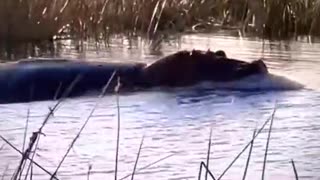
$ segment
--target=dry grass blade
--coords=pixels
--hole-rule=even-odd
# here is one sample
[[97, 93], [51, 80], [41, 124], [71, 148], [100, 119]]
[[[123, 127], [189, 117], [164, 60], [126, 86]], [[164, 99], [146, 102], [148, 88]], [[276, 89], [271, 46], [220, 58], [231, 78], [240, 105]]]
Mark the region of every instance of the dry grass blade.
[[[205, 169], [209, 169], [210, 156], [211, 150], [212, 136], [212, 128], [210, 129], [210, 133], [208, 145], [207, 160], [206, 158], [207, 162], [206, 160], [207, 165], [206, 163], [207, 168]], [[205, 180], [207, 180], [208, 174], [210, 172], [206, 171], [205, 178]]]
[[268, 118], [262, 126], [257, 132], [253, 139], [246, 145], [234, 159], [223, 172], [218, 179], [219, 180], [225, 175], [225, 174], [232, 166], [236, 161], [245, 151], [251, 144], [253, 140], [255, 140], [259, 134], [260, 134], [267, 124], [272, 118], [274, 115], [276, 111], [276, 107], [275, 107], [270, 118]]
[[203, 165], [201, 165], [205, 163], [201, 162], [200, 164], [198, 176], [198, 180], [201, 180], [202, 169]]
[[59, 11], [60, 14], [64, 12], [70, 1], [71, 0], [66, 0], [63, 6]]
[[58, 87], [55, 93], [53, 100], [57, 100], [57, 99], [62, 87], [62, 82], [60, 82]]
[[154, 36], [157, 31], [161, 17], [166, 4], [167, 0], [164, 0], [161, 7], [159, 15], [157, 19], [157, 21], [154, 28], [152, 36], [153, 35]]
[[[39, 144], [35, 142], [39, 142], [40, 135], [42, 135], [42, 130], [47, 123], [53, 113], [60, 104], [64, 99], [66, 97], [70, 94], [75, 85], [81, 80], [82, 76], [80, 73], [71, 83], [64, 92], [62, 96], [59, 101], [55, 104], [55, 106], [51, 109], [50, 110], [42, 124], [37, 132], [34, 132], [31, 137], [29, 143], [29, 145], [25, 152], [24, 152], [17, 169], [13, 176], [13, 180], [17, 179], [19, 174], [21, 174], [24, 169], [22, 168], [24, 167], [26, 162], [25, 161], [26, 159], [30, 159], [29, 157], [32, 150], [33, 149], [34, 149], [34, 153], [35, 155], [36, 151], [38, 145]], [[35, 145], [36, 143], [36, 147]]]
[[105, 11], [107, 5], [109, 1], [110, 0], [105, 0], [103, 4], [103, 5], [102, 9], [100, 13], [100, 17], [98, 23], [99, 25], [100, 23], [103, 19], [103, 15]]
[[271, 117], [270, 127], [269, 128], [268, 137], [267, 139], [265, 152], [263, 165], [262, 174], [262, 180], [264, 180], [266, 165], [267, 158], [269, 146], [271, 134], [273, 122], [275, 114], [274, 112]]
[[253, 135], [249, 151], [248, 156], [246, 163], [245, 169], [242, 180], [245, 180], [246, 178], [247, 171], [248, 169], [251, 156], [253, 148], [254, 143], [254, 139], [256, 132], [256, 128], [253, 133]]
[[[171, 154], [169, 155], [168, 155], [162, 158], [147, 165], [137, 170], [136, 169], [136, 174], [142, 170], [146, 169], [162, 161], [171, 157], [175, 155], [176, 154]], [[131, 176], [132, 175], [131, 173], [127, 175], [119, 179], [119, 180], [123, 180]]]
[[26, 123], [25, 126], [24, 137], [23, 141], [22, 152], [24, 152], [25, 146], [27, 135], [29, 121], [30, 113], [30, 108], [28, 108], [27, 113]]
[[[72, 91], [76, 84], [81, 80], [82, 76], [80, 73], [71, 83], [63, 93], [61, 97], [60, 97], [58, 101], [54, 106], [54, 107], [50, 109], [50, 110], [38, 131], [39, 132], [41, 133], [43, 129], [47, 122], [61, 103], [63, 102], [65, 98], [69, 96], [69, 95]], [[58, 87], [57, 91], [60, 91], [60, 88]]]
[[92, 116], [96, 109], [101, 99], [105, 94], [107, 90], [107, 89], [112, 81], [116, 73], [116, 71], [115, 70], [109, 79], [106, 85], [104, 86], [102, 91], [99, 96], [97, 101], [92, 109], [89, 114], [85, 122], [80, 129], [76, 136], [71, 143], [65, 154], [57, 167], [51, 178], [52, 179], [57, 173], [59, 169], [63, 163], [65, 159], [68, 155], [70, 151], [74, 145], [76, 141], [77, 141], [81, 134], [84, 129]]
[[[30, 139], [29, 146], [26, 150], [27, 151], [23, 152], [23, 155], [21, 159], [17, 169], [12, 178], [14, 180], [18, 179], [18, 176], [22, 173], [23, 169], [24, 166], [25, 168], [26, 160], [30, 158], [29, 157], [36, 142], [40, 134], [36, 132], [34, 132], [31, 137]], [[31, 159], [32, 161], [32, 158]]]
[[[29, 165], [27, 169], [26, 175], [25, 176], [25, 180], [26, 180], [29, 174], [30, 171], [30, 178], [32, 178], [33, 172], [33, 164], [31, 163], [29, 163]], [[36, 143], [34, 151], [32, 155], [31, 160], [33, 160], [36, 154], [36, 152], [40, 139], [39, 137], [36, 141]], [[22, 170], [21, 173], [22, 175]], [[23, 168], [22, 169], [23, 171]]]
[[117, 139], [116, 150], [115, 167], [115, 180], [117, 180], [118, 166], [119, 147], [120, 141], [120, 111], [119, 98], [119, 94], [118, 94], [120, 86], [120, 77], [118, 77], [117, 82], [118, 82], [116, 87], [115, 89], [116, 95], [117, 111]]
[[[13, 145], [6, 139], [2, 136], [0, 134], [0, 138], [7, 144], [11, 147], [21, 155], [23, 156], [24, 154], [17, 148]], [[51, 173], [40, 165], [29, 157], [25, 157], [29, 160], [35, 165], [46, 173], [51, 176], [53, 176]], [[54, 176], [54, 179], [58, 180], [58, 178]]]
[[[26, 123], [25, 126], [24, 137], [23, 141], [22, 152], [24, 152], [25, 148], [25, 146], [27, 135], [29, 121], [30, 113], [30, 108], [28, 108], [27, 113]], [[20, 170], [19, 179], [21, 179], [22, 174], [22, 170], [21, 172]], [[23, 170], [25, 166], [25, 162], [22, 167]]]
[[158, 10], [158, 7], [160, 3], [160, 0], [158, 0], [154, 8], [152, 16], [149, 24], [148, 31], [147, 31], [149, 36], [149, 34], [150, 34], [152, 26], [153, 25], [154, 19]]
[[90, 179], [91, 169], [92, 171], [92, 166], [91, 164], [88, 166], [87, 179], [88, 180]]
[[[31, 166], [30, 171], [30, 180], [33, 180], [33, 167], [34, 167], [32, 163], [31, 165], [30, 168]], [[26, 177], [27, 179], [27, 176]], [[26, 179], [25, 178], [25, 180], [26, 180]]]
[[131, 180], [134, 180], [134, 176], [136, 171], [137, 166], [140, 155], [140, 154], [144, 140], [144, 136], [143, 136], [141, 141], [137, 155], [137, 156], [134, 166], [132, 174]]
[[201, 180], [201, 176], [202, 168], [203, 166], [206, 170], [207, 173], [208, 171], [208, 173], [213, 180], [216, 180], [213, 174], [209, 169], [204, 162], [201, 162], [200, 165], [199, 173], [198, 178], [198, 180]]
[[299, 178], [295, 165], [293, 158], [291, 161], [293, 168], [295, 176], [295, 179], [298, 180], [299, 180]]

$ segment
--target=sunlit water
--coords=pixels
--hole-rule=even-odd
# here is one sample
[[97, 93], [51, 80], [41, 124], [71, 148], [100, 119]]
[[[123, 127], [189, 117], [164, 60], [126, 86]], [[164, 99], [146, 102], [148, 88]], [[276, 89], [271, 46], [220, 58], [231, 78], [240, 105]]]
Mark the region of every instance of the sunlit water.
[[[198, 179], [200, 161], [206, 161], [210, 129], [213, 128], [210, 161], [210, 169], [217, 178], [251, 139], [255, 128], [259, 128], [270, 116], [277, 101], [277, 109], [274, 120], [266, 166], [265, 179], [294, 179], [294, 173], [290, 161], [294, 160], [300, 179], [320, 179], [320, 50], [320, 44], [309, 44], [305, 42], [266, 42], [265, 48], [262, 52], [262, 42], [258, 40], [242, 39], [229, 36], [201, 34], [184, 36], [179, 42], [173, 41], [166, 43], [157, 51], [149, 51], [136, 41], [129, 47], [126, 41], [111, 42], [111, 48], [94, 51], [92, 46], [84, 53], [79, 54], [67, 47], [61, 51], [61, 56], [93, 60], [116, 61], [138, 61], [150, 63], [163, 56], [182, 49], [224, 49], [229, 57], [251, 60], [264, 57], [272, 72], [282, 75], [306, 85], [307, 89], [292, 91], [247, 92], [218, 91], [196, 88], [156, 90], [124, 94], [119, 97], [121, 121], [118, 173], [118, 180], [132, 172], [141, 140], [145, 135], [135, 179], [179, 180]], [[92, 165], [90, 179], [114, 179], [117, 126], [117, 112], [116, 95], [107, 95], [100, 102], [95, 112], [59, 170], [57, 175], [61, 179], [87, 179], [88, 167]], [[41, 137], [35, 161], [53, 173], [97, 101], [95, 95], [65, 100], [44, 128], [43, 132], [46, 136]], [[55, 102], [46, 101], [27, 104], [0, 105], [0, 134], [21, 150], [22, 147], [27, 113], [30, 108], [30, 117], [28, 129], [28, 137], [39, 128], [48, 110]], [[267, 130], [263, 130], [255, 141], [248, 171], [247, 179], [261, 179], [267, 135]], [[21, 156], [10, 147], [0, 140], [0, 175], [9, 180]], [[222, 179], [241, 179], [243, 174], [248, 153], [248, 149], [223, 177]], [[34, 166], [34, 179], [48, 179], [48, 175]], [[161, 162], [152, 163], [164, 158]]]

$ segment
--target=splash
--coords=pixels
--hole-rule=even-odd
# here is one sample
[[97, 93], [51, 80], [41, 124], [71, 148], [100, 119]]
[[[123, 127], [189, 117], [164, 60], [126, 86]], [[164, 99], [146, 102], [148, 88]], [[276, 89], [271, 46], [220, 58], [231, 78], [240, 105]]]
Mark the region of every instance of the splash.
[[220, 89], [229, 90], [241, 90], [252, 91], [263, 90], [261, 91], [270, 90], [297, 90], [302, 89], [305, 87], [304, 85], [299, 83], [284, 76], [282, 76], [274, 74], [270, 74], [266, 75], [254, 75], [237, 81], [227, 82], [218, 82], [220, 83], [212, 82], [205, 82], [198, 85], [197, 84], [197, 88], [201, 87], [206, 88]]

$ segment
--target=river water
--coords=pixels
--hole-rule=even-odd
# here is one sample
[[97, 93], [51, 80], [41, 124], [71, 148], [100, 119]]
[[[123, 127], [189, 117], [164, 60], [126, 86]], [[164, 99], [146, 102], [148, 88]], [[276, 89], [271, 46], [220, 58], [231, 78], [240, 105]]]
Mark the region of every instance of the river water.
[[[121, 122], [118, 173], [118, 180], [132, 172], [142, 136], [145, 136], [137, 167], [138, 171], [134, 179], [179, 180], [198, 179], [200, 161], [206, 161], [210, 130], [212, 127], [212, 141], [210, 159], [210, 169], [217, 178], [252, 138], [252, 134], [255, 128], [259, 128], [270, 116], [275, 106], [277, 106], [270, 141], [265, 173], [265, 179], [295, 179], [291, 162], [293, 158], [300, 179], [320, 179], [320, 44], [302, 41], [294, 42], [279, 41], [265, 42], [264, 49], [261, 40], [252, 38], [242, 38], [217, 34], [198, 34], [196, 35], [185, 35], [180, 38], [165, 42], [156, 49], [150, 50], [140, 41], [130, 41], [123, 39], [112, 40], [108, 49], [96, 50], [92, 44], [88, 45], [85, 52], [79, 54], [67, 40], [64, 48], [59, 51], [59, 56], [90, 60], [109, 61], [137, 61], [150, 63], [163, 56], [184, 49], [224, 49], [229, 57], [251, 60], [264, 57], [272, 73], [282, 75], [306, 85], [307, 89], [290, 91], [248, 92], [215, 91], [196, 88], [156, 90], [123, 94], [119, 97]], [[117, 126], [117, 104], [115, 95], [107, 95], [100, 102], [93, 115], [59, 170], [58, 175], [59, 179], [87, 179], [88, 169], [91, 165], [90, 179], [114, 179]], [[53, 173], [97, 101], [95, 96], [81, 97], [64, 101], [43, 129], [45, 136], [41, 137], [35, 160], [45, 168]], [[41, 126], [43, 119], [55, 102], [45, 101], [32, 103], [0, 105], [0, 134], [18, 148], [22, 149], [27, 114], [30, 109], [28, 137]], [[268, 131], [264, 130], [255, 141], [246, 179], [261, 179], [266, 142]], [[11, 147], [0, 141], [0, 175], [9, 180], [21, 157]], [[242, 179], [248, 154], [248, 148], [224, 176], [222, 179]], [[48, 175], [34, 166], [34, 179], [48, 179]]]

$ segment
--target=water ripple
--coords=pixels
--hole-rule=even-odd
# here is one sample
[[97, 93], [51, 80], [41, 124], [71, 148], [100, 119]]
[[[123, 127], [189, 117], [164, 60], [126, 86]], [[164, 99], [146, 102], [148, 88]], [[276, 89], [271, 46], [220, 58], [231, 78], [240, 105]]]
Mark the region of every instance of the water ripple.
[[[136, 175], [136, 179], [197, 179], [199, 163], [206, 160], [210, 128], [213, 129], [212, 141], [211, 168], [214, 173], [219, 175], [224, 169], [250, 140], [254, 129], [261, 126], [270, 115], [277, 100], [278, 106], [271, 137], [267, 167], [267, 179], [294, 179], [290, 160], [294, 159], [301, 179], [316, 179], [320, 177], [319, 151], [320, 131], [320, 91], [320, 81], [319, 50], [320, 44], [309, 44], [301, 42], [286, 44], [271, 42], [267, 43], [263, 54], [261, 42], [253, 39], [241, 39], [221, 35], [215, 36], [199, 34], [183, 37], [181, 47], [163, 46], [162, 51], [164, 55], [174, 52], [179, 49], [207, 48], [216, 49], [225, 49], [229, 57], [251, 60], [264, 57], [271, 70], [313, 87], [312, 90], [306, 90], [282, 92], [235, 92], [218, 91], [202, 88], [181, 89], [164, 91], [151, 91], [128, 94], [120, 96], [121, 118], [121, 128], [119, 158], [119, 176], [123, 177], [131, 173], [141, 139], [145, 135], [144, 143], [138, 165], [138, 169], [158, 160], [171, 153], [175, 155], [141, 171]], [[113, 179], [115, 155], [117, 116], [117, 108], [114, 95], [110, 95], [103, 98], [97, 109], [67, 158], [58, 174], [61, 179], [86, 179], [89, 164], [92, 164], [91, 179]], [[45, 167], [53, 171], [61, 159], [96, 102], [97, 97], [83, 97], [68, 100], [59, 108], [54, 117], [49, 120], [44, 130], [46, 136], [41, 138], [39, 149], [35, 160], [39, 162]], [[26, 104], [0, 105], [0, 133], [16, 146], [21, 148], [28, 108], [31, 112], [28, 136], [39, 128], [49, 108], [55, 102], [46, 101]], [[116, 44], [108, 51], [99, 53], [87, 52], [87, 58], [97, 60], [105, 59], [110, 60], [118, 60], [151, 62], [159, 58], [151, 52], [138, 49], [133, 49], [124, 51]], [[254, 179], [261, 176], [262, 165], [268, 130], [264, 130], [255, 142], [247, 179]], [[9, 165], [5, 179], [10, 178], [8, 174], [12, 173], [19, 160], [19, 156], [7, 145], [0, 152], [0, 173]], [[226, 175], [224, 179], [239, 179], [239, 173], [242, 174], [247, 155], [247, 151], [235, 164]], [[36, 179], [48, 179], [47, 175], [35, 168]], [[65, 51], [63, 56], [69, 57], [74, 56], [73, 52]]]

